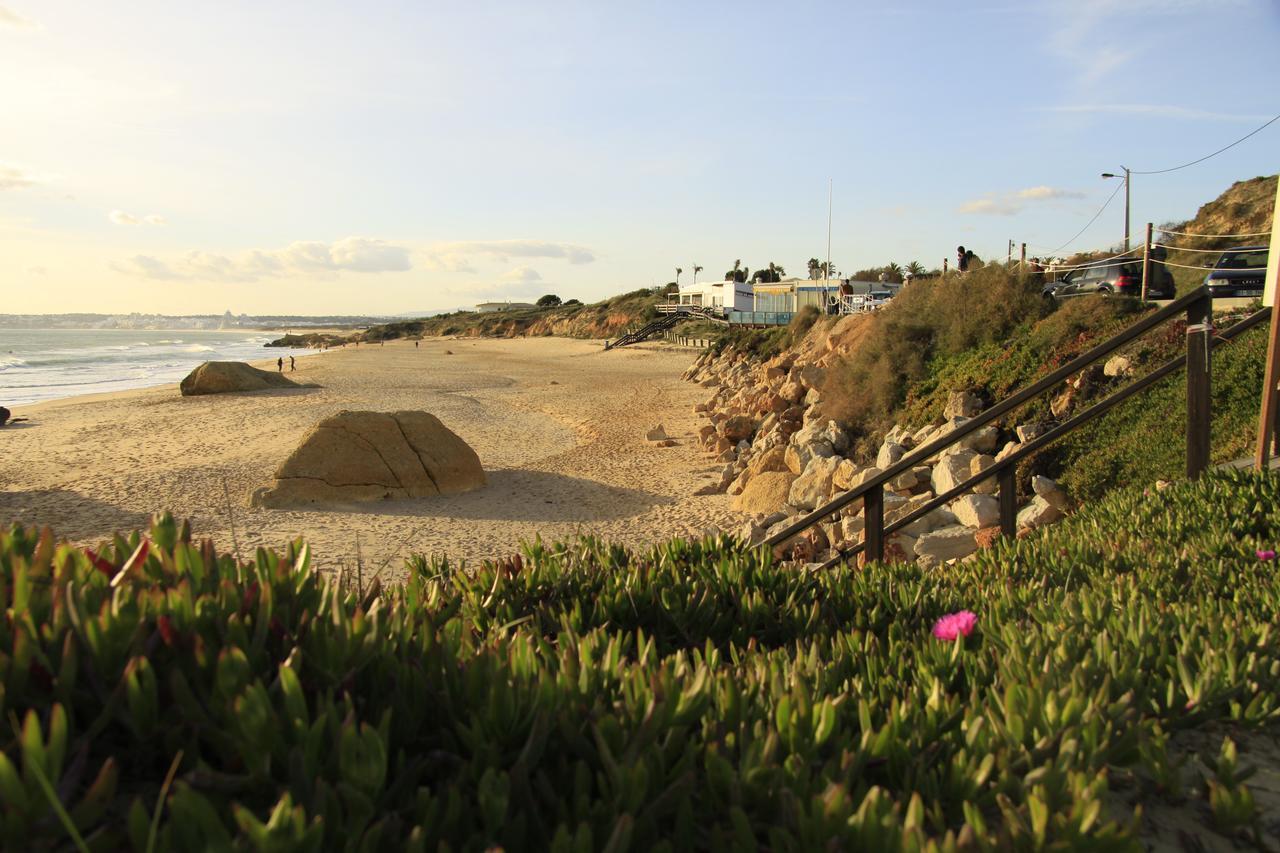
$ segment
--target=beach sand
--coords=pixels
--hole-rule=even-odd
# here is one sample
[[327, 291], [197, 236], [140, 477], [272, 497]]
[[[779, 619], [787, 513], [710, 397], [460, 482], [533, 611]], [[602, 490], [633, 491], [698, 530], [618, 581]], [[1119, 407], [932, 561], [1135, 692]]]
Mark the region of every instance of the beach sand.
[[[740, 520], [725, 495], [693, 496], [695, 490], [718, 477], [718, 467], [697, 447], [693, 407], [707, 392], [678, 378], [696, 352], [650, 346], [604, 352], [600, 341], [542, 339], [433, 339], [351, 347], [299, 359], [293, 378], [322, 388], [182, 398], [176, 385], [52, 402], [14, 411], [31, 421], [0, 430], [0, 520], [52, 526], [59, 536], [90, 545], [116, 532], [147, 526], [151, 512], [167, 509], [227, 550], [232, 548], [232, 522], [242, 556], [260, 545], [278, 548], [297, 535], [307, 538], [318, 564], [328, 569], [356, 564], [357, 546], [365, 571], [389, 561], [388, 571], [400, 569], [405, 555], [418, 553], [471, 562], [515, 553], [521, 540], [551, 541], [588, 533], [628, 546], [642, 546], [675, 536], [699, 535], [713, 523], [732, 530]], [[247, 503], [253, 489], [271, 483], [272, 473], [318, 421], [341, 410], [424, 410], [434, 414], [475, 448], [489, 476], [485, 489], [459, 496], [371, 503], [302, 511], [253, 509]], [[678, 445], [661, 449], [644, 441], [645, 430], [661, 422]], [[275, 368], [274, 357], [254, 364]]]

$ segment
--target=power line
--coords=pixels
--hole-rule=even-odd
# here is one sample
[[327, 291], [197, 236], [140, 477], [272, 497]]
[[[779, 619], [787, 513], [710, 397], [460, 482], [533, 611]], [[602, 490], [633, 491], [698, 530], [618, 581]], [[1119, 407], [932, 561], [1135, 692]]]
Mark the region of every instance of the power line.
[[1101, 215], [1119, 191], [1125, 184], [1116, 184], [1116, 188], [1113, 192], [1107, 199], [1102, 206], [1082, 229], [1060, 246], [1050, 251], [1049, 255], [1055, 255], [1064, 248], [1069, 245], [1081, 236]]
[[1144, 171], [1130, 170], [1132, 174], [1141, 175], [1156, 175], [1175, 171], [1189, 167], [1205, 161], [1224, 152], [1246, 140], [1280, 119], [1280, 115], [1277, 115], [1256, 129], [1226, 146], [1212, 153], [1182, 165], [1162, 170]]

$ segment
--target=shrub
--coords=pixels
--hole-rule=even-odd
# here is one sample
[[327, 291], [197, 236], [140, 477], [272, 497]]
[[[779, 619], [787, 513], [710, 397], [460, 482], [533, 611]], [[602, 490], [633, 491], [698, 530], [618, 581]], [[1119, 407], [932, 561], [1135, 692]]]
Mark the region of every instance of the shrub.
[[[523, 556], [468, 572], [417, 559], [403, 587], [352, 591], [316, 573], [301, 542], [241, 564], [163, 517], [150, 530], [93, 550], [54, 544], [52, 534], [16, 527], [0, 538], [0, 602], [11, 627], [0, 635], [0, 712], [15, 721], [14, 736], [0, 740], [0, 846], [52, 850], [74, 833], [95, 849], [532, 849], [1085, 849], [1136, 850], [1136, 820], [1103, 808], [1110, 783], [1124, 784], [1149, 800], [1167, 771], [1165, 732], [1223, 722], [1254, 728], [1280, 717], [1280, 650], [1273, 637], [1280, 590], [1273, 565], [1254, 556], [1280, 539], [1280, 477], [1228, 472], [1151, 495], [1127, 489], [1055, 529], [983, 552], [970, 562], [936, 570], [876, 565], [815, 573], [775, 564], [766, 549], [748, 551], [730, 540], [680, 541], [636, 553], [591, 540], [526, 548]], [[943, 642], [929, 634], [935, 619], [960, 609], [977, 610], [977, 627], [969, 637]]]
[[925, 379], [932, 361], [952, 357], [973, 348], [1004, 341], [1016, 329], [1025, 328], [1050, 310], [1041, 297], [1039, 283], [993, 265], [970, 273], [917, 281], [903, 288], [891, 302], [877, 313], [872, 329], [852, 355], [829, 371], [823, 393], [825, 411], [829, 416], [849, 422], [866, 433], [882, 428], [905, 403], [910, 386]]

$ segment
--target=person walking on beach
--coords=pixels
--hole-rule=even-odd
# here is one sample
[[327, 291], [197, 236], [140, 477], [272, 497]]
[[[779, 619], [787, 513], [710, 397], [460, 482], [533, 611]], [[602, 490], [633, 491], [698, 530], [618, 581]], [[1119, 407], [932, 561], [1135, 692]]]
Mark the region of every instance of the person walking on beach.
[[282, 372], [283, 368], [283, 359], [281, 356], [277, 361], [278, 368], [278, 372]]
[[296, 371], [295, 359], [291, 354], [290, 358], [291, 372]]
[[415, 349], [418, 349], [419, 347], [419, 343], [421, 343], [417, 340], [415, 340]]

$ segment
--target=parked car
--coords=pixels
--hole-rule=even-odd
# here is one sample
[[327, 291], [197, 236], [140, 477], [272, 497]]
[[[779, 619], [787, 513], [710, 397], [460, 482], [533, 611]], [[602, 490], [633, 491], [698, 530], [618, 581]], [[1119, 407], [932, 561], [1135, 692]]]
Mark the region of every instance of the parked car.
[[[1123, 257], [1110, 262], [1102, 262], [1068, 272], [1064, 277], [1056, 282], [1045, 283], [1044, 296], [1059, 299], [1095, 293], [1140, 296], [1142, 287], [1142, 261]], [[1168, 269], [1160, 264], [1152, 263], [1147, 292], [1147, 299], [1171, 299], [1175, 294], [1174, 279]]]
[[1213, 297], [1262, 297], [1269, 252], [1267, 246], [1246, 246], [1227, 249], [1221, 255], [1211, 271], [1207, 275], [1204, 282]]

